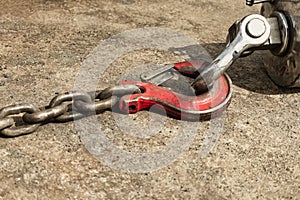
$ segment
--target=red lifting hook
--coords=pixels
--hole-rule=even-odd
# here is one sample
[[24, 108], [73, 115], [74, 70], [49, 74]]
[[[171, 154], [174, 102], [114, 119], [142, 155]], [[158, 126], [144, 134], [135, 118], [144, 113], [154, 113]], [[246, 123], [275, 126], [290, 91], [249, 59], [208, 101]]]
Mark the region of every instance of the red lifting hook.
[[[188, 96], [174, 92], [172, 89], [156, 85], [149, 81], [145, 82], [141, 81], [122, 81], [119, 83], [124, 85], [129, 84], [133, 84], [137, 86], [141, 89], [142, 93], [123, 96], [120, 101], [119, 107], [122, 112], [132, 114], [142, 110], [146, 110], [157, 104], [161, 105], [169, 116], [178, 119], [193, 121], [206, 120], [214, 118], [222, 113], [227, 108], [230, 103], [232, 92], [232, 84], [230, 78], [225, 74], [218, 79], [210, 90], [197, 96]], [[170, 67], [170, 68], [174, 69], [183, 75], [196, 78], [199, 74], [197, 70], [194, 66], [206, 67], [203, 62], [194, 63], [188, 62], [180, 62], [182, 63], [177, 63]]]

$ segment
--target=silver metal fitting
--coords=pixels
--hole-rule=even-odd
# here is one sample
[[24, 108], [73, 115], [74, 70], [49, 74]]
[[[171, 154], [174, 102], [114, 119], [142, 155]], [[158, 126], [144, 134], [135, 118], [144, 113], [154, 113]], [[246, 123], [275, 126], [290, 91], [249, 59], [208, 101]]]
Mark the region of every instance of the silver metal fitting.
[[271, 31], [270, 25], [266, 18], [261, 15], [253, 14], [246, 17], [240, 22], [237, 24], [239, 25], [238, 30], [234, 39], [230, 42], [222, 53], [207, 67], [202, 71], [200, 71], [200, 74], [193, 83], [192, 85], [196, 91], [202, 91], [206, 88], [211, 88], [215, 80], [217, 80], [233, 63], [236, 60], [246, 51], [260, 46], [266, 43], [270, 36]]
[[271, 2], [271, 3], [275, 1], [276, 0], [246, 0], [246, 5], [251, 6], [255, 5], [253, 4], [258, 4], [267, 2]]
[[265, 32], [266, 31], [266, 27], [265, 22], [260, 19], [256, 18], [252, 20], [247, 24], [246, 30], [249, 35], [254, 38], [258, 38], [262, 36]]

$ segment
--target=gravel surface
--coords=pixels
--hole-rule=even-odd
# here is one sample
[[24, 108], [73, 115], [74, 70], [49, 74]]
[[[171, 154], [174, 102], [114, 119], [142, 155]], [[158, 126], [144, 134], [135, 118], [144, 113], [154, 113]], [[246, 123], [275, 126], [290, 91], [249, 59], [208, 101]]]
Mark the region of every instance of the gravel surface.
[[[196, 127], [197, 134], [188, 149], [171, 164], [156, 171], [141, 173], [131, 173], [113, 169], [97, 159], [87, 151], [73, 123], [43, 125], [33, 134], [15, 138], [0, 138], [0, 181], [0, 198], [5, 199], [256, 199], [300, 199], [300, 120], [300, 91], [280, 88], [273, 84], [265, 72], [262, 62], [263, 53], [259, 52], [236, 62], [228, 72], [233, 81], [233, 98], [227, 113], [223, 132], [209, 156], [201, 158], [199, 152], [211, 122], [190, 122], [186, 128]], [[151, 0], [147, 1], [127, 0], [92, 1], [78, 0], [35, 0], [27, 1], [1, 0], [0, 21], [0, 107], [18, 103], [32, 103], [39, 106], [47, 105], [55, 94], [72, 90], [81, 65], [92, 50], [104, 40], [114, 35], [133, 28], [154, 27], [169, 28], [194, 39], [206, 48], [213, 58], [223, 49], [228, 27], [236, 20], [241, 18], [247, 14], [259, 12], [259, 7], [246, 7], [243, 1], [233, 0], [216, 1], [212, 0], [163, 1]], [[115, 117], [110, 111], [97, 116], [104, 131], [114, 144], [130, 152], [152, 151], [163, 146], [179, 132], [177, 119], [164, 119], [163, 126], [158, 134], [142, 139], [124, 131], [116, 123]], [[149, 62], [164, 63], [176, 61], [177, 57], [173, 56], [166, 52], [151, 50], [143, 50], [130, 53], [117, 60], [107, 69], [99, 83], [99, 89], [104, 88], [114, 83], [134, 66], [138, 66]], [[149, 114], [147, 111], [126, 117], [135, 122], [134, 126], [143, 132], [147, 127]]]

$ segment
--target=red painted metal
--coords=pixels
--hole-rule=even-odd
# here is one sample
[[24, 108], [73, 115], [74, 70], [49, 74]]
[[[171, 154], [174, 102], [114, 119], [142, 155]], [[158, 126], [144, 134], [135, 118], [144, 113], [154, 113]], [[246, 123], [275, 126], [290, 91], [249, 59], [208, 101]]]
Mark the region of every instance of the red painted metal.
[[[231, 83], [228, 77], [224, 75], [218, 80], [217, 80], [213, 89], [198, 96], [188, 96], [174, 92], [171, 89], [155, 85], [149, 82], [133, 81], [132, 80], [126, 81], [121, 81], [120, 84], [132, 84], [136, 85], [141, 89], [142, 93], [123, 96], [120, 101], [119, 107], [121, 111], [132, 114], [142, 110], [146, 110], [157, 104], [161, 105], [168, 115], [177, 119], [190, 120], [206, 120], [220, 114], [220, 113], [226, 109], [230, 102], [231, 94]], [[174, 64], [174, 68], [181, 73], [185, 75], [196, 77], [197, 75], [196, 67], [192, 66], [203, 66], [202, 62], [195, 63], [185, 62]]]

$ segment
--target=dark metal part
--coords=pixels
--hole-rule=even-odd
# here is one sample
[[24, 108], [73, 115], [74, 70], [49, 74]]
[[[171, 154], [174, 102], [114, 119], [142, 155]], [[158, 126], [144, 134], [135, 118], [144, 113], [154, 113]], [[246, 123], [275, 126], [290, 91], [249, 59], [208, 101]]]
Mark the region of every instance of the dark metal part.
[[274, 50], [267, 54], [263, 57], [267, 72], [274, 83], [280, 86], [287, 87], [300, 87], [300, 0], [278, 0], [275, 4], [264, 3], [261, 9], [261, 14], [267, 17], [273, 16], [277, 16], [279, 20], [280, 28], [281, 34], [284, 36], [285, 40], [283, 40], [282, 46], [285, 50], [283, 54], [278, 55], [278, 50]]
[[66, 103], [62, 103], [62, 104], [48, 109], [33, 113], [32, 114], [26, 113], [22, 118], [25, 122], [30, 124], [41, 123], [57, 117], [63, 114], [68, 111], [68, 104]]
[[104, 100], [98, 101], [93, 102], [95, 103], [86, 103], [82, 101], [75, 101], [74, 104], [75, 107], [79, 112], [87, 114], [91, 114], [104, 112], [106, 110], [111, 108], [117, 104], [119, 99], [119, 98], [115, 96], [111, 96], [113, 97]]
[[92, 101], [90, 95], [86, 93], [78, 92], [69, 92], [71, 93], [67, 93], [59, 95], [52, 99], [49, 105], [49, 107], [53, 108], [66, 102], [68, 102], [67, 107], [68, 108], [67, 111], [55, 118], [55, 121], [62, 122], [66, 122], [80, 119], [86, 116], [83, 113], [77, 112], [76, 111], [72, 109], [72, 104], [76, 101], [83, 101], [87, 103], [91, 103]]
[[115, 85], [117, 86], [107, 88], [99, 93], [100, 94], [96, 95], [96, 99], [100, 99], [101, 100], [109, 98], [113, 96], [122, 96], [128, 94], [134, 94], [141, 93], [141, 92], [140, 88], [135, 85]]
[[[276, 18], [276, 23], [277, 25], [276, 30], [273, 30], [270, 32], [277, 33], [279, 38], [281, 39], [280, 41], [280, 45], [279, 45], [275, 48], [269, 48], [269, 49], [274, 55], [279, 56], [286, 54], [288, 47], [289, 38], [289, 34], [288, 31], [289, 27], [287, 19], [283, 13], [279, 12], [276, 11], [271, 14], [271, 18], [269, 19], [272, 19]], [[270, 41], [273, 42], [274, 44], [274, 41]]]
[[150, 82], [156, 85], [160, 85], [173, 78], [174, 76], [174, 74], [172, 70], [174, 66], [175, 65], [167, 65], [157, 70], [152, 71], [141, 74], [141, 80], [145, 82]]
[[253, 4], [258, 4], [268, 2], [272, 3], [276, 1], [274, 0], [246, 0], [246, 5], [251, 6], [255, 5]]
[[54, 119], [56, 122], [60, 122], [63, 123], [72, 121], [81, 119], [85, 117], [86, 117], [86, 115], [82, 113], [74, 111], [73, 112], [70, 108], [69, 110], [71, 111], [69, 111], [64, 114], [59, 116]]
[[3, 128], [0, 132], [1, 134], [6, 136], [11, 137], [28, 134], [33, 132], [37, 130], [40, 125], [41, 124], [30, 124], [32, 125], [24, 124], [26, 125], [19, 123], [21, 122], [17, 122], [17, 119], [21, 119], [16, 117], [15, 118], [11, 117], [14, 115], [18, 115], [24, 113], [32, 113], [37, 112], [40, 110], [38, 108], [31, 104], [23, 104], [21, 105], [14, 105], [3, 108], [0, 111], [0, 118], [3, 123], [6, 119], [7, 121], [7, 125], [11, 123], [11, 120], [9, 120], [10, 117], [14, 122], [14, 126], [9, 126], [4, 129]]
[[[14, 137], [34, 132], [41, 124], [45, 124], [53, 121], [60, 122], [67, 122], [83, 118], [92, 114], [100, 113], [112, 108], [112, 107], [118, 103], [120, 96], [141, 93], [141, 90], [135, 85], [118, 85], [116, 86], [107, 88], [107, 89], [99, 91], [87, 93], [81, 92], [71, 92], [55, 96], [51, 101], [48, 106], [40, 109], [31, 104], [14, 105], [5, 107], [0, 110], [0, 134], [9, 137]], [[23, 114], [23, 117], [18, 115]]]
[[54, 107], [58, 105], [60, 105], [64, 102], [70, 102], [74, 101], [79, 100], [87, 102], [91, 102], [91, 98], [87, 93], [75, 92], [67, 92], [69, 93], [62, 94], [57, 96], [52, 99], [49, 105], [49, 107], [53, 108]]
[[4, 119], [0, 119], [0, 131], [8, 127], [10, 127], [14, 124], [14, 120], [11, 118], [2, 118]]

